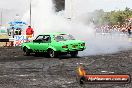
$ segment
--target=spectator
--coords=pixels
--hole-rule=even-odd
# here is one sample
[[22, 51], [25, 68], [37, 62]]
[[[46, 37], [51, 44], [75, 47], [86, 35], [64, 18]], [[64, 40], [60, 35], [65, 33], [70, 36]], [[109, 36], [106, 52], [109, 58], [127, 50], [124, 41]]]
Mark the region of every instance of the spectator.
[[15, 28], [13, 27], [12, 27], [11, 31], [11, 35], [14, 39], [14, 32]]
[[19, 28], [19, 35], [21, 35], [22, 30], [23, 29]]
[[131, 26], [130, 26], [126, 29], [128, 29], [128, 34], [130, 37], [131, 33]]
[[15, 32], [15, 35], [18, 35], [18, 29], [20, 28], [17, 28]]
[[30, 27], [32, 26], [28, 26], [28, 27], [26, 30], [27, 41], [29, 37], [30, 38], [35, 35], [34, 34], [33, 28]]
[[10, 33], [10, 29], [7, 29], [7, 33], [9, 37], [11, 34]]
[[28, 28], [26, 30], [26, 35], [33, 35], [34, 33], [33, 28], [30, 27], [32, 26], [28, 26]]

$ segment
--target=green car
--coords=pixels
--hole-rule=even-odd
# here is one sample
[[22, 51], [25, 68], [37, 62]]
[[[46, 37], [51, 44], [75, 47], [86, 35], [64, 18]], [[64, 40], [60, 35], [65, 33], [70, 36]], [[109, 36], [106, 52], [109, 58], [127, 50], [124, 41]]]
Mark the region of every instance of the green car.
[[86, 48], [85, 46], [85, 42], [83, 41], [74, 39], [74, 37], [72, 35], [64, 33], [47, 33], [49, 34], [38, 35], [35, 40], [32, 41], [34, 42], [26, 42], [22, 44], [22, 49], [26, 55], [30, 55], [30, 53], [36, 53], [34, 54], [43, 53], [47, 53], [49, 57], [54, 58], [52, 57], [57, 57], [59, 55], [65, 54], [69, 54], [73, 57], [76, 57], [78, 55], [78, 51], [82, 51]]

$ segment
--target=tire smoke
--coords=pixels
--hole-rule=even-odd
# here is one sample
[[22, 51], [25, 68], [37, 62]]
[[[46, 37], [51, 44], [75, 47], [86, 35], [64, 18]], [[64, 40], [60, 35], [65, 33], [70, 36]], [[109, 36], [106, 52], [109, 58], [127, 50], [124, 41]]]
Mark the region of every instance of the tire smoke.
[[[119, 34], [118, 33], [114, 33], [114, 34], [102, 34], [102, 33], [96, 33], [96, 30], [94, 29], [94, 25], [92, 23], [88, 25], [88, 24], [85, 23], [85, 21], [83, 21], [84, 18], [83, 18], [83, 15], [82, 16], [79, 16], [79, 18], [77, 19], [75, 18], [75, 19], [72, 19], [70, 20], [66, 18], [63, 11], [58, 13], [56, 13], [54, 9], [54, 5], [53, 3], [52, 0], [33, 0], [33, 4], [35, 4], [35, 5], [33, 5], [34, 7], [32, 8], [32, 26], [34, 28], [34, 31], [35, 31], [35, 36], [37, 36], [38, 34], [43, 34], [48, 32], [66, 32], [66, 33], [72, 34], [76, 39], [84, 40], [86, 42], [87, 49], [86, 50], [79, 53], [80, 56], [88, 56], [88, 55], [99, 55], [99, 54], [108, 54], [108, 53], [114, 53], [121, 50], [128, 49], [130, 47], [131, 44], [130, 44], [130, 42], [128, 42], [128, 39], [127, 36], [124, 35], [124, 36], [122, 36]], [[29, 11], [27, 11], [27, 13], [25, 13], [24, 17], [23, 17], [23, 20], [25, 20], [26, 22], [29, 22]], [[82, 20], [81, 17], [83, 18]]]

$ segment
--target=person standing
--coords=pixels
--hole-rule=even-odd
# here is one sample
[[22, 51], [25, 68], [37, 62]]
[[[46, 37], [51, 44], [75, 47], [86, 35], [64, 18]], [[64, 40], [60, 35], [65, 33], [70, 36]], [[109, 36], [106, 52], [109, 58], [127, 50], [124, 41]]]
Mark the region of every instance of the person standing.
[[7, 29], [7, 33], [9, 37], [11, 34], [10, 33], [10, 29]]
[[21, 35], [22, 30], [23, 29], [19, 28], [19, 35]]
[[131, 26], [129, 26], [127, 27], [128, 35], [128, 41], [131, 42], [132, 42], [131, 30]]
[[127, 29], [128, 30], [128, 34], [130, 37], [131, 33], [131, 27], [130, 25]]
[[15, 29], [16, 28], [12, 27], [11, 31], [11, 35], [14, 39], [14, 36], [15, 32], [14, 34]]
[[30, 27], [32, 26], [28, 26], [28, 28], [26, 30], [27, 42], [28, 40], [28, 38], [32, 38], [34, 36], [34, 32], [33, 28]]

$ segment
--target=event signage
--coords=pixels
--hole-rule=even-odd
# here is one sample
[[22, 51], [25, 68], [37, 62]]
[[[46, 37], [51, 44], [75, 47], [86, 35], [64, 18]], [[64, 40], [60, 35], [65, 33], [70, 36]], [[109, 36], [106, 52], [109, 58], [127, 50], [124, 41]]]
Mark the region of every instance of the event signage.
[[28, 41], [26, 35], [15, 35], [14, 38], [14, 46], [21, 46], [21, 44]]

